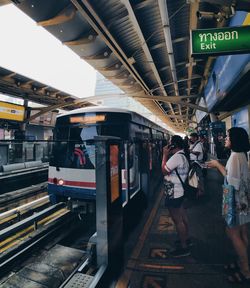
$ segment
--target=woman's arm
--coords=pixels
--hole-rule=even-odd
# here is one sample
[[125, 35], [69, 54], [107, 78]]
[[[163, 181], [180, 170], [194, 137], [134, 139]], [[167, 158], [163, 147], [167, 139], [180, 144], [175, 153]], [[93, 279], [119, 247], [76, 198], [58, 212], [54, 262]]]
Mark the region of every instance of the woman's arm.
[[168, 172], [165, 167], [166, 165], [166, 163], [168, 159], [170, 148], [167, 146], [166, 145], [163, 149], [163, 153], [162, 164], [161, 166], [163, 175], [167, 175], [168, 173]]
[[225, 167], [218, 161], [216, 160], [212, 160], [207, 162], [206, 163], [208, 168], [217, 168], [222, 175], [225, 176], [226, 176], [226, 171]]

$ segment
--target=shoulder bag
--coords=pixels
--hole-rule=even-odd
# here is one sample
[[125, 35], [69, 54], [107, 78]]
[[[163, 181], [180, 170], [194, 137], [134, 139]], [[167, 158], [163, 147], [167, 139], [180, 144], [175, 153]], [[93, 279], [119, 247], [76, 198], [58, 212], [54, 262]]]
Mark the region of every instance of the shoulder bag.
[[224, 184], [222, 185], [223, 189], [222, 209], [222, 216], [229, 227], [232, 227], [236, 225], [236, 209], [235, 194], [235, 190], [233, 186], [229, 184], [228, 184], [226, 176], [225, 176], [224, 180]]
[[184, 197], [191, 200], [195, 200], [197, 197], [197, 193], [198, 189], [194, 187], [192, 187], [189, 183], [189, 175], [188, 175], [186, 180], [184, 181], [186, 182], [183, 182], [176, 168], [175, 170], [177, 175], [183, 187], [184, 191]]
[[166, 180], [164, 177], [164, 183], [163, 181], [164, 189], [164, 193], [167, 198], [170, 199], [174, 198], [174, 183], [172, 181]]

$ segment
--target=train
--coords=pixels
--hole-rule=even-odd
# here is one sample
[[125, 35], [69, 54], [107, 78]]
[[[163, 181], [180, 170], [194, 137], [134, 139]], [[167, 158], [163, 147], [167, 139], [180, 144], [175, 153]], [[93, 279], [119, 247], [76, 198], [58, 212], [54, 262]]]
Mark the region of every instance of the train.
[[162, 148], [171, 136], [170, 132], [135, 112], [123, 109], [100, 107], [101, 106], [90, 107], [77, 109], [58, 116], [56, 122], [53, 134], [53, 144], [52, 153], [49, 164], [48, 183], [48, 192], [52, 203], [57, 203], [63, 201], [68, 201], [72, 210], [88, 212], [94, 211], [93, 204], [96, 196], [95, 167], [95, 150], [94, 136], [113, 136], [121, 138], [121, 151], [122, 206], [126, 207], [132, 200], [143, 196], [149, 198], [153, 192], [155, 183], [161, 178], [160, 165], [161, 167]]

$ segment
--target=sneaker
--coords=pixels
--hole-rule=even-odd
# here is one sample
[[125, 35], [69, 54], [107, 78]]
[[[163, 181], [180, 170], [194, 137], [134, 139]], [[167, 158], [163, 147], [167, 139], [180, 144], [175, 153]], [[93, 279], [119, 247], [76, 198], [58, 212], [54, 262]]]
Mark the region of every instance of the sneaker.
[[190, 255], [191, 253], [189, 249], [187, 248], [176, 248], [176, 249], [171, 252], [170, 251], [170, 256], [174, 257], [175, 258], [185, 257]]
[[[186, 244], [188, 248], [192, 247], [194, 245], [191, 239], [187, 239]], [[174, 243], [176, 247], [181, 247], [181, 241], [180, 240], [176, 240]]]

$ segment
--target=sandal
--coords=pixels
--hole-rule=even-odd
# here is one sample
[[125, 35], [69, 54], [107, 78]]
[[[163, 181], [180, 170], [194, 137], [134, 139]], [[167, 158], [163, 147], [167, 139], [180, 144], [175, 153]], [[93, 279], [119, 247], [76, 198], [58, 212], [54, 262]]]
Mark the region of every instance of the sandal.
[[240, 269], [238, 262], [235, 260], [235, 261], [229, 264], [225, 265], [224, 266], [224, 271], [227, 273], [231, 274], [232, 272], [239, 271]]
[[227, 278], [230, 283], [249, 283], [250, 285], [250, 277], [248, 278], [246, 278], [244, 274], [240, 271], [234, 271], [233, 273], [233, 270], [231, 274], [229, 274], [228, 278]]

